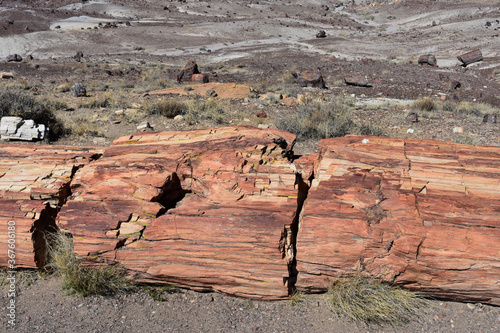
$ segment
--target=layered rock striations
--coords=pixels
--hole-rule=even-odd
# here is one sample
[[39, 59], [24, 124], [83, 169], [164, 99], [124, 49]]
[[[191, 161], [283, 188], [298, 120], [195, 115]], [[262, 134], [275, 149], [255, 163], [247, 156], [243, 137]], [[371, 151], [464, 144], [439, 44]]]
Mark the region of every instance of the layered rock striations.
[[[16, 264], [27, 269], [45, 265], [45, 235], [59, 228], [72, 234], [75, 251], [87, 265], [118, 263], [126, 268], [129, 278], [139, 282], [167, 283], [202, 291], [217, 291], [237, 296], [270, 300], [283, 299], [296, 290], [311, 292], [325, 291], [332, 281], [356, 274], [363, 274], [438, 297], [500, 305], [500, 148], [421, 140], [357, 136], [321, 140], [317, 155], [293, 156], [295, 135], [283, 131], [239, 126], [204, 130], [136, 134], [118, 139], [108, 148], [35, 145], [0, 145], [0, 227], [7, 230], [9, 221], [16, 224]], [[9, 237], [6, 231], [0, 235], [0, 245], [7, 254]], [[0, 266], [8, 266], [8, 256], [0, 256]]]
[[297, 288], [310, 291], [324, 291], [332, 280], [354, 274], [362, 273], [439, 297], [496, 304], [500, 303], [500, 148], [472, 146], [432, 141], [371, 137], [349, 136], [321, 141], [314, 171], [315, 176], [301, 217], [297, 243]]

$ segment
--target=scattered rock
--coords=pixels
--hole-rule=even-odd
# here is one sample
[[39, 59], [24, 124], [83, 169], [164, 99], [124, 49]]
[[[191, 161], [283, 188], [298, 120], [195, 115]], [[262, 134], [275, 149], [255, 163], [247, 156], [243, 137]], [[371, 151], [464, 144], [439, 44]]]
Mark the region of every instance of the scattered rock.
[[437, 66], [437, 61], [435, 56], [431, 54], [426, 54], [428, 55], [421, 55], [418, 60], [418, 64], [422, 65], [425, 64], [435, 67]]
[[488, 123], [497, 123], [497, 115], [495, 114], [486, 114], [483, 118], [483, 122]]
[[153, 128], [148, 121], [144, 121], [137, 126], [137, 130], [141, 131], [146, 130], [153, 129]]
[[297, 69], [292, 71], [291, 73], [295, 80], [298, 85], [302, 87], [313, 87], [325, 89], [326, 86], [319, 68], [315, 69]]
[[193, 75], [196, 74], [200, 74], [197, 63], [191, 60], [190, 59], [181, 72], [177, 75], [177, 80], [178, 82], [182, 82], [191, 81]]
[[184, 120], [184, 117], [181, 115], [176, 115], [173, 119], [175, 122], [179, 122]]
[[415, 123], [419, 121], [418, 116], [419, 115], [415, 112], [413, 112], [409, 113], [406, 117], [406, 120], [409, 122]]
[[3, 79], [14, 79], [14, 75], [11, 73], [1, 73], [0, 76]]
[[77, 83], [71, 87], [72, 96], [77, 97], [83, 97], [87, 96], [86, 87], [81, 83]]
[[470, 64], [484, 60], [482, 55], [481, 50], [477, 49], [476, 50], [463, 54], [457, 57], [460, 62], [462, 62], [462, 66], [465, 67]]
[[348, 85], [363, 87], [372, 87], [372, 84], [370, 84], [366, 76], [356, 76], [352, 77], [346, 77], [344, 78], [344, 82]]
[[464, 128], [462, 127], [454, 127], [453, 129], [453, 133], [462, 133], [464, 132]]
[[316, 38], [325, 38], [326, 36], [326, 32], [323, 30], [319, 31], [316, 35]]
[[1, 117], [0, 126], [0, 134], [2, 140], [22, 140], [26, 141], [43, 140], [45, 136], [48, 129], [42, 124], [38, 125], [32, 120], [25, 120], [24, 121], [22, 117], [12, 116]]
[[79, 51], [78, 51], [74, 57], [74, 58], [77, 62], [81, 62], [81, 58], [82, 59], [84, 55], [83, 56], [83, 52]]
[[452, 82], [451, 80], [450, 87], [452, 89], [459, 89], [461, 87], [461, 83], [459, 81], [455, 80], [453, 80]]
[[8, 55], [7, 58], [7, 62], [20, 62], [24, 59], [18, 54], [11, 54], [13, 55]]
[[193, 74], [191, 77], [191, 82], [208, 83], [209, 81], [208, 75], [206, 74]]
[[260, 112], [259, 110], [256, 114], [257, 117], [260, 118], [267, 118], [268, 116], [266, 112], [262, 110]]
[[218, 96], [215, 90], [213, 89], [209, 89], [206, 91], [206, 95], [209, 97], [216, 97]]
[[414, 129], [410, 128], [408, 130], [407, 128], [407, 133], [412, 134], [414, 133]]

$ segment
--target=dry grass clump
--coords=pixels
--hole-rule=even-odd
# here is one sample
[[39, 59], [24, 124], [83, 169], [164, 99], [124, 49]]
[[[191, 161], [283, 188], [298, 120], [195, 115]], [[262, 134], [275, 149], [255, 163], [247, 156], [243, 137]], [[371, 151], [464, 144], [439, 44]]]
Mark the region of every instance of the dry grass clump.
[[182, 102], [172, 99], [167, 100], [163, 99], [162, 100], [154, 102], [150, 104], [145, 105], [145, 109], [148, 114], [155, 115], [160, 115], [164, 116], [168, 118], [173, 118], [178, 115], [185, 113], [186, 105]]
[[70, 294], [77, 294], [82, 296], [111, 294], [120, 291], [128, 290], [132, 289], [132, 284], [124, 278], [124, 270], [118, 266], [104, 266], [95, 268], [83, 267], [79, 259], [73, 251], [73, 245], [72, 238], [62, 232], [57, 232], [51, 236], [48, 242], [48, 253], [49, 263], [48, 268], [52, 270], [63, 278], [64, 283], [63, 288]]
[[227, 106], [222, 101], [214, 99], [204, 99], [200, 97], [195, 97], [185, 103], [185, 108], [186, 106], [184, 117], [187, 123], [191, 124], [195, 124], [199, 122], [204, 120], [208, 120], [213, 122], [217, 124], [224, 124], [228, 122], [228, 111], [226, 110]]
[[418, 294], [406, 290], [394, 285], [377, 280], [368, 278], [361, 275], [356, 275], [349, 278], [335, 281], [330, 287], [327, 294], [327, 299], [331, 306], [334, 312], [340, 315], [344, 315], [355, 321], [367, 323], [382, 324], [401, 325], [407, 323], [413, 317], [423, 314], [429, 303]]
[[411, 107], [412, 110], [416, 110], [429, 112], [438, 110], [438, 103], [431, 98], [430, 97], [426, 97], [422, 99], [415, 100]]
[[412, 111], [433, 112], [447, 112], [458, 113], [477, 117], [481, 117], [487, 114], [500, 114], [500, 110], [497, 109], [487, 104], [481, 103], [461, 102], [445, 101], [435, 100], [429, 97], [426, 97], [422, 99], [415, 100], [411, 107]]
[[299, 138], [310, 139], [319, 139], [344, 136], [348, 134], [374, 135], [379, 136], [383, 134], [381, 130], [368, 124], [359, 124], [353, 121], [350, 112], [350, 106], [348, 102], [340, 99], [325, 102], [316, 100], [303, 105], [298, 106], [295, 114], [280, 117], [275, 121], [276, 128], [296, 134]]
[[73, 119], [68, 120], [66, 124], [66, 133], [71, 135], [84, 136], [86, 135], [91, 136], [105, 136], [105, 129], [101, 126], [95, 122], [89, 119], [82, 117], [78, 117]]

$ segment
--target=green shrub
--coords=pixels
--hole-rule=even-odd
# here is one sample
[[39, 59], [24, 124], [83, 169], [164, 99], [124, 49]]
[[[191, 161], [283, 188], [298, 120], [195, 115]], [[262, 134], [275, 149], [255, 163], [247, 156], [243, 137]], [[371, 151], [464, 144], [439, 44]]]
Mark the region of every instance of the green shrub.
[[66, 131], [63, 125], [55, 115], [53, 111], [67, 106], [63, 103], [57, 102], [42, 98], [37, 99], [26, 92], [13, 89], [0, 88], [0, 118], [4, 116], [18, 116], [24, 119], [32, 119], [38, 124], [45, 124], [49, 129], [49, 140], [56, 140], [65, 134]]
[[111, 294], [120, 291], [128, 290], [132, 289], [132, 284], [124, 278], [124, 270], [118, 266], [107, 265], [95, 268], [83, 267], [79, 259], [73, 251], [73, 245], [72, 238], [62, 232], [58, 232], [49, 237], [48, 243], [48, 257], [49, 263], [48, 268], [52, 270], [63, 278], [64, 283], [63, 288], [70, 294], [77, 294], [82, 296]]
[[371, 279], [358, 274], [346, 279], [335, 281], [330, 287], [327, 294], [327, 299], [331, 306], [333, 311], [340, 315], [344, 315], [355, 321], [367, 323], [400, 325], [408, 322], [413, 317], [423, 314], [428, 306], [428, 302], [419, 295], [401, 288], [392, 284], [386, 283], [379, 280]]

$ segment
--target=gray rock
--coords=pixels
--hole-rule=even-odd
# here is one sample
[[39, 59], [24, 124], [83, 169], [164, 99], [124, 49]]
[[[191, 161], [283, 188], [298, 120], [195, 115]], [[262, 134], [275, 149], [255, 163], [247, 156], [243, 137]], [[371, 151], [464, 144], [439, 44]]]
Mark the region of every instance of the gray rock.
[[8, 116], [6, 117], [2, 117], [0, 123], [0, 138], [3, 140], [22, 140], [26, 141], [43, 140], [48, 130], [45, 125], [41, 124], [40, 125], [36, 124], [33, 120], [24, 120], [20, 117], [12, 116]]
[[71, 87], [72, 96], [77, 97], [83, 97], [87, 96], [86, 87], [81, 83], [77, 83]]

